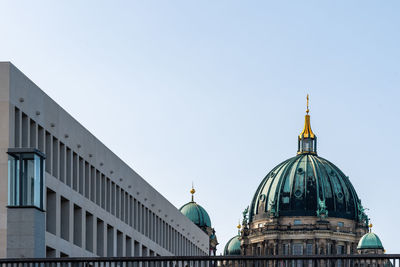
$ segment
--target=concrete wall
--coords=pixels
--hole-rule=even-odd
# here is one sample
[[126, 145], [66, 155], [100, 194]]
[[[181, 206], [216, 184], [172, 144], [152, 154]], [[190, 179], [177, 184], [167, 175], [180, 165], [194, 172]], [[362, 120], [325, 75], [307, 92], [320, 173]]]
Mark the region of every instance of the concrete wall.
[[9, 208], [8, 211], [7, 238], [7, 257], [12, 258], [36, 258], [45, 257], [45, 217], [44, 212], [35, 208]]
[[10, 135], [9, 128], [10, 130], [9, 113], [10, 106], [9, 103], [9, 95], [10, 73], [9, 64], [0, 64], [0, 257], [6, 257], [7, 239], [7, 208], [6, 208], [8, 200], [8, 168], [7, 164], [8, 160], [8, 156], [6, 152], [9, 146], [10, 139]]

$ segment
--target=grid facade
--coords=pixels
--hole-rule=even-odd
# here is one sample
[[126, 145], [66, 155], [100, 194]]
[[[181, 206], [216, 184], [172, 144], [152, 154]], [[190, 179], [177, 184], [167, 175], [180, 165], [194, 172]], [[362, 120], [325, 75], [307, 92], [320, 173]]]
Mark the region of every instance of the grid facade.
[[[35, 148], [43, 152], [46, 156], [45, 166], [46, 256], [50, 257], [83, 256], [125, 256], [192, 255], [200, 256], [208, 254], [208, 237], [153, 188], [108, 149], [12, 65], [8, 63], [0, 63], [0, 72], [8, 71], [8, 88], [0, 87], [0, 91], [8, 90], [7, 102], [9, 113], [8, 147], [23, 148]], [[5, 92], [2, 96], [3, 103]]]

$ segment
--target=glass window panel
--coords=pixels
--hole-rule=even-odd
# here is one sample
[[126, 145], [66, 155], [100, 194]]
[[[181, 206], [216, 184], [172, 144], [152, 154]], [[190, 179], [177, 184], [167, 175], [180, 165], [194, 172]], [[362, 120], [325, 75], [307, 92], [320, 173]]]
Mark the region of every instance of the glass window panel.
[[34, 153], [13, 153], [15, 154], [10, 154], [8, 164], [9, 189], [8, 196], [8, 201], [10, 206], [35, 206], [42, 209], [43, 207], [43, 202], [44, 174], [43, 176], [44, 168], [44, 159]]

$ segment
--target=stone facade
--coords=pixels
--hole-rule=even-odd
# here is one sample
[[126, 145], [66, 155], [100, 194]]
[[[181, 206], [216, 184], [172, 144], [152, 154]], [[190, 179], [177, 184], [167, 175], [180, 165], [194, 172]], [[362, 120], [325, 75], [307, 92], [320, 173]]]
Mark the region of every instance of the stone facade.
[[241, 245], [242, 255], [317, 255], [340, 254], [354, 254], [359, 240], [366, 231], [366, 227], [351, 220], [339, 218], [328, 218], [322, 221], [318, 217], [300, 216], [295, 217], [283, 217], [254, 221], [244, 227], [241, 233]]

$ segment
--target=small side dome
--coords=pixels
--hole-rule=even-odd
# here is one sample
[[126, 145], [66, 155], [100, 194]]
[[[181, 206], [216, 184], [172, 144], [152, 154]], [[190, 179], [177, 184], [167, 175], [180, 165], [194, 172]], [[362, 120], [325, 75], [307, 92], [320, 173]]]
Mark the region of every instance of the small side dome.
[[211, 227], [211, 221], [209, 216], [205, 209], [199, 205], [195, 202], [190, 202], [184, 205], [179, 209], [181, 212], [183, 214], [199, 227]]
[[225, 246], [224, 251], [224, 255], [226, 256], [241, 255], [240, 242], [240, 234], [241, 224], [239, 223], [237, 227], [238, 231], [238, 234], [229, 240]]
[[241, 254], [240, 245], [239, 235], [236, 235], [236, 236], [230, 239], [227, 243], [224, 249], [224, 255], [227, 256], [239, 255]]
[[384, 249], [381, 241], [377, 235], [374, 233], [370, 232], [361, 237], [357, 247], [357, 250], [368, 249], [379, 249], [383, 250]]
[[191, 201], [182, 206], [179, 210], [188, 218], [195, 224], [199, 227], [210, 227], [211, 229], [211, 221], [209, 216], [205, 209], [198, 204], [194, 201], [194, 196], [193, 196], [196, 191], [195, 190], [192, 185], [192, 189], [190, 191], [191, 195], [192, 193]]

